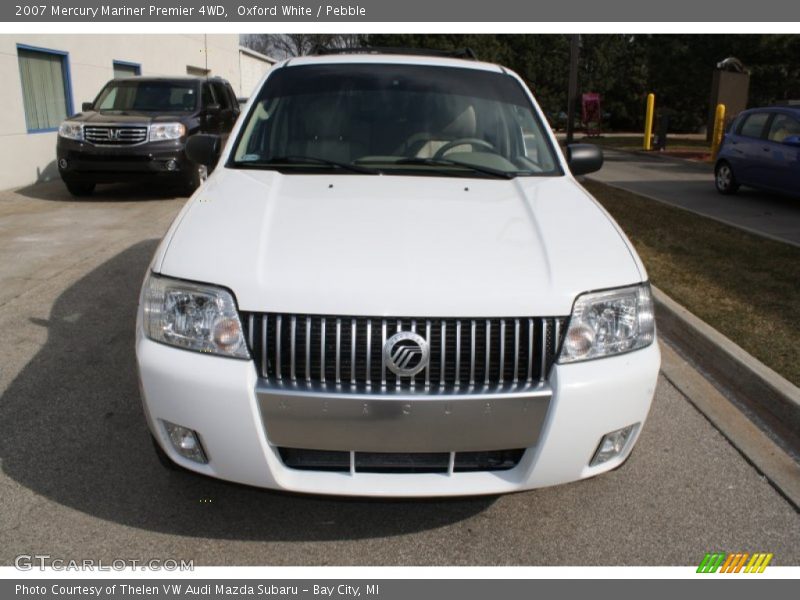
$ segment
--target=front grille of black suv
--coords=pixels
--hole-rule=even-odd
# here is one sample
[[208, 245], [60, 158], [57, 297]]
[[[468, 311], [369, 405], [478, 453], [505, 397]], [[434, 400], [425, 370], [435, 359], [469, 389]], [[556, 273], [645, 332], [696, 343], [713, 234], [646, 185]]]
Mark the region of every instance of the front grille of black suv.
[[[508, 392], [543, 384], [561, 346], [567, 318], [536, 318], [524, 317], [499, 319], [354, 317], [264, 313], [241, 313], [246, 339], [260, 376], [271, 384], [339, 391], [444, 393], [449, 392]], [[383, 347], [386, 340], [399, 331], [415, 332], [428, 342], [430, 354], [428, 367], [413, 376], [398, 376], [383, 363]]]
[[90, 126], [84, 126], [84, 139], [94, 144], [105, 145], [129, 145], [141, 143], [147, 140], [148, 130], [146, 126]]

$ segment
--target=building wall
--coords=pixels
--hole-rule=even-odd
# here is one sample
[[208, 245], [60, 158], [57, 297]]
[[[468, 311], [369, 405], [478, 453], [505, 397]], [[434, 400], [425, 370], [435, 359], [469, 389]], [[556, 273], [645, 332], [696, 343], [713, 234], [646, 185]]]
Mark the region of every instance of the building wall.
[[229, 80], [238, 94], [247, 96], [252, 89], [246, 89], [252, 80], [251, 71], [260, 66], [262, 74], [271, 66], [263, 61], [254, 65], [255, 57], [248, 57], [248, 76], [243, 78], [238, 35], [175, 34], [171, 35], [102, 35], [0, 34], [0, 107], [0, 190], [58, 178], [55, 162], [56, 132], [27, 133], [17, 53], [17, 44], [67, 52], [74, 112], [78, 112], [82, 102], [93, 100], [104, 84], [113, 77], [113, 60], [141, 64], [141, 75], [187, 75], [187, 67], [208, 69], [210, 75], [218, 75]]
[[256, 86], [260, 81], [267, 69], [264, 68], [264, 59], [253, 53], [243, 50], [240, 54], [240, 76], [239, 89], [236, 94], [240, 97], [249, 98], [253, 93]]

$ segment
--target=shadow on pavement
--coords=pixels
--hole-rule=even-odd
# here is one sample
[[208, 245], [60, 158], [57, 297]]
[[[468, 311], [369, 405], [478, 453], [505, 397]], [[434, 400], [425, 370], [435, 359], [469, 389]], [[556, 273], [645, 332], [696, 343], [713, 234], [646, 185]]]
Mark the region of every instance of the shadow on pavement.
[[15, 190], [18, 195], [34, 199], [52, 201], [85, 202], [134, 201], [162, 200], [181, 196], [180, 192], [173, 186], [164, 184], [146, 183], [99, 184], [92, 195], [83, 197], [73, 197], [59, 179], [42, 183], [37, 183]]
[[0, 400], [0, 457], [3, 471], [20, 484], [62, 505], [120, 524], [163, 533], [240, 540], [342, 540], [400, 535], [443, 526], [472, 516], [491, 506], [493, 498], [405, 502], [318, 498], [275, 493], [163, 469], [154, 454], [140, 404], [134, 356], [135, 311], [140, 283], [157, 244], [152, 240], [134, 245], [76, 282], [56, 300], [48, 322], [34, 321], [48, 329], [47, 343], [12, 382]]

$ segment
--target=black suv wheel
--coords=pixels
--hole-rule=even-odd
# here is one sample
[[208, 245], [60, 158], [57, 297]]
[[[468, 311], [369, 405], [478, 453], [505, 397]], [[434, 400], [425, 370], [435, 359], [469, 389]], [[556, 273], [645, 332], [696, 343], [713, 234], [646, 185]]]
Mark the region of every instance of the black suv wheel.
[[208, 168], [204, 165], [192, 164], [184, 177], [184, 181], [182, 186], [186, 195], [190, 195], [205, 182], [208, 176]]
[[70, 194], [76, 197], [83, 197], [90, 196], [94, 192], [96, 185], [95, 183], [87, 182], [80, 182], [65, 180], [63, 180]]

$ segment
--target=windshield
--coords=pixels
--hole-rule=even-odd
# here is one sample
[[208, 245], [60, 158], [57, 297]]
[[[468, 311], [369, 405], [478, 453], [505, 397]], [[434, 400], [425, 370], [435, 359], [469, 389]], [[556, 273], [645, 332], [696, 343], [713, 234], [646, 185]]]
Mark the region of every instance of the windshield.
[[369, 173], [496, 177], [561, 175], [550, 141], [522, 86], [508, 74], [465, 68], [385, 64], [329, 64], [280, 68], [270, 75], [256, 99], [241, 130], [229, 167], [277, 169], [286, 172], [325, 170], [344, 173], [360, 172]]
[[102, 111], [141, 111], [164, 112], [190, 112], [194, 110], [197, 104], [197, 86], [191, 82], [143, 81], [125, 80], [109, 82], [99, 95], [94, 105], [95, 110]]

